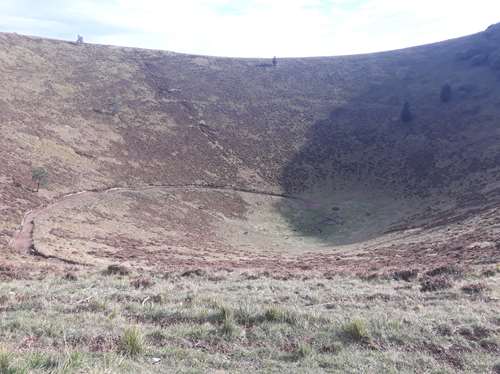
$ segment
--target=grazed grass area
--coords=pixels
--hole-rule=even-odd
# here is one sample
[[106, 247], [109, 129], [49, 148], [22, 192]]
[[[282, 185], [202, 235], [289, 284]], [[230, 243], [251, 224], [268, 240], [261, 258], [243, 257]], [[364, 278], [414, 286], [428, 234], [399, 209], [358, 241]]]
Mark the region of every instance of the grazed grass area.
[[[467, 372], [490, 373], [498, 363], [500, 344], [500, 305], [499, 272], [495, 269], [489, 272], [450, 276], [451, 287], [434, 291], [421, 291], [422, 276], [409, 282], [386, 279], [364, 280], [343, 276], [326, 279], [308, 277], [277, 281], [262, 274], [224, 272], [210, 274], [191, 272], [189, 276], [154, 274], [146, 276], [123, 272], [99, 272], [77, 276], [53, 276], [38, 280], [14, 280], [0, 285], [0, 373], [67, 373], [76, 372], [139, 373], [158, 372], [215, 373], [260, 372], [445, 373]], [[424, 277], [427, 285], [431, 276], [446, 276], [440, 271]]]

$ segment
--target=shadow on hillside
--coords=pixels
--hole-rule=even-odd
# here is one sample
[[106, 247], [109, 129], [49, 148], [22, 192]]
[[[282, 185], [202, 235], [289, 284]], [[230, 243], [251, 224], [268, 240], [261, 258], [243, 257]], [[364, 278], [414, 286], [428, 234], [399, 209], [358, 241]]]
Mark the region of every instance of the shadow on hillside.
[[[496, 183], [495, 172], [498, 168], [497, 143], [494, 135], [498, 126], [492, 111], [498, 109], [487, 105], [499, 91], [490, 87], [491, 70], [484, 68], [482, 95], [471, 95], [459, 91], [461, 87], [469, 86], [476, 75], [463, 76], [456, 82], [457, 92], [452, 102], [444, 104], [432, 93], [439, 92], [439, 83], [431, 82], [417, 94], [414, 120], [406, 123], [400, 119], [401, 108], [406, 97], [404, 83], [392, 81], [380, 92], [367, 92], [341, 107], [331, 111], [328, 117], [314, 123], [307, 132], [305, 144], [283, 168], [280, 178], [280, 185], [286, 194], [297, 196], [298, 200], [281, 202], [277, 209], [297, 235], [313, 237], [332, 245], [342, 245], [360, 242], [382, 235], [396, 226], [403, 227], [417, 219], [426, 219], [429, 209], [439, 215], [444, 207], [478, 204], [477, 209], [486, 206], [481, 202], [489, 199], [480, 191], [491, 182]], [[399, 93], [399, 97], [389, 96], [383, 92]], [[470, 112], [470, 106], [481, 110]], [[484, 152], [489, 143], [491, 152]], [[442, 208], [435, 204], [442, 201]]]
[[[399, 219], [413, 209], [413, 205], [406, 199], [395, 199], [389, 191], [398, 190], [402, 195], [405, 189], [400, 187], [405, 177], [401, 167], [395, 160], [395, 150], [400, 139], [407, 138], [413, 129], [398, 121], [398, 105], [373, 105], [362, 110], [347, 105], [332, 111], [328, 117], [313, 124], [306, 135], [306, 143], [284, 168], [281, 175], [280, 183], [285, 193], [299, 197], [299, 200], [290, 200], [281, 202], [278, 207], [280, 213], [298, 235], [314, 237], [329, 244], [338, 245], [350, 244], [365, 240], [382, 233]], [[432, 163], [432, 158], [426, 160], [420, 159], [420, 173], [424, 176], [428, 164]]]
[[[474, 122], [466, 118], [454, 118], [453, 110], [460, 110], [462, 103], [458, 102], [444, 108], [439, 102], [429, 101], [420, 108], [415, 120], [409, 123], [400, 121], [400, 114], [404, 99], [391, 102], [387, 100], [376, 102], [365, 95], [331, 112], [328, 117], [313, 124], [306, 134], [306, 143], [285, 166], [280, 177], [280, 183], [285, 193], [299, 197], [298, 201], [282, 201], [277, 209], [297, 235], [313, 237], [331, 245], [343, 245], [356, 243], [380, 236], [392, 228], [421, 213], [433, 204], [431, 198], [448, 193], [450, 184], [465, 177], [470, 171], [475, 161], [485, 167], [492, 167], [483, 160], [476, 160], [478, 150], [469, 150], [469, 154], [460, 154], [462, 161], [450, 167], [441, 167], [464, 148], [459, 139], [461, 131], [469, 131]], [[449, 148], [441, 146], [447, 143]]]

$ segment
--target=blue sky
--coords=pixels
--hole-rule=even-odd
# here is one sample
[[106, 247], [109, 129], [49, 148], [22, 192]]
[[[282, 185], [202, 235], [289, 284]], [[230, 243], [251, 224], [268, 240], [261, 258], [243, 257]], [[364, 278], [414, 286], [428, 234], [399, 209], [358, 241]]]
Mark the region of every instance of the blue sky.
[[82, 34], [87, 42], [169, 50], [179, 52], [237, 57], [310, 56], [353, 54], [395, 49], [443, 40], [484, 30], [490, 24], [500, 22], [500, 0], [494, 0], [299, 0], [115, 0], [0, 0], [0, 31], [71, 40], [75, 40], [77, 34]]

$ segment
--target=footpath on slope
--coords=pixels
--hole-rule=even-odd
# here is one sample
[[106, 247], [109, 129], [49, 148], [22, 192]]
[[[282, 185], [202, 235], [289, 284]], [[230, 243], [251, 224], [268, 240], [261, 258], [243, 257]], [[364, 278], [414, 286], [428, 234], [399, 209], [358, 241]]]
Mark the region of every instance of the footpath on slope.
[[229, 186], [205, 185], [188, 184], [186, 185], [151, 185], [140, 187], [110, 187], [98, 189], [86, 190], [66, 194], [49, 203], [48, 205], [42, 205], [25, 213], [19, 228], [14, 235], [9, 245], [18, 253], [27, 253], [47, 259], [55, 259], [69, 264], [89, 266], [91, 264], [86, 264], [42, 253], [36, 247], [34, 240], [34, 234], [35, 220], [38, 215], [56, 206], [69, 199], [79, 195], [98, 193], [127, 192], [142, 192], [155, 189], [172, 190], [178, 190], [217, 191], [236, 192], [245, 193], [268, 196], [287, 199], [302, 200], [298, 197], [290, 195]]

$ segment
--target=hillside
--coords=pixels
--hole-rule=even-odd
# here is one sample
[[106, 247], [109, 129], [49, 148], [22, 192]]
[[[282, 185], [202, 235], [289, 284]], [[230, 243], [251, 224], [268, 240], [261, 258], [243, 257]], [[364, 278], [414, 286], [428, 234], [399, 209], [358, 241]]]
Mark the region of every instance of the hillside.
[[[5, 260], [14, 263], [33, 261], [28, 252], [90, 265], [120, 261], [142, 266], [223, 266], [249, 268], [308, 268], [318, 270], [390, 270], [405, 266], [422, 267], [444, 263], [496, 263], [499, 253], [500, 141], [499, 26], [493, 26], [483, 33], [440, 43], [398, 51], [356, 56], [293, 59], [279, 59], [276, 67], [264, 60], [205, 57], [157, 51], [72, 43], [8, 34], [0, 35], [0, 70], [4, 79], [0, 88], [1, 137], [0, 196], [2, 209], [0, 243]], [[25, 213], [33, 209], [33, 249], [27, 228], [21, 241], [13, 240]], [[45, 167], [49, 176], [46, 184], [36, 193], [30, 176], [34, 167]], [[400, 121], [401, 107], [408, 100], [414, 119], [407, 123]], [[453, 88], [450, 102], [440, 102], [441, 87], [447, 83]], [[106, 191], [119, 186], [126, 189]]]

